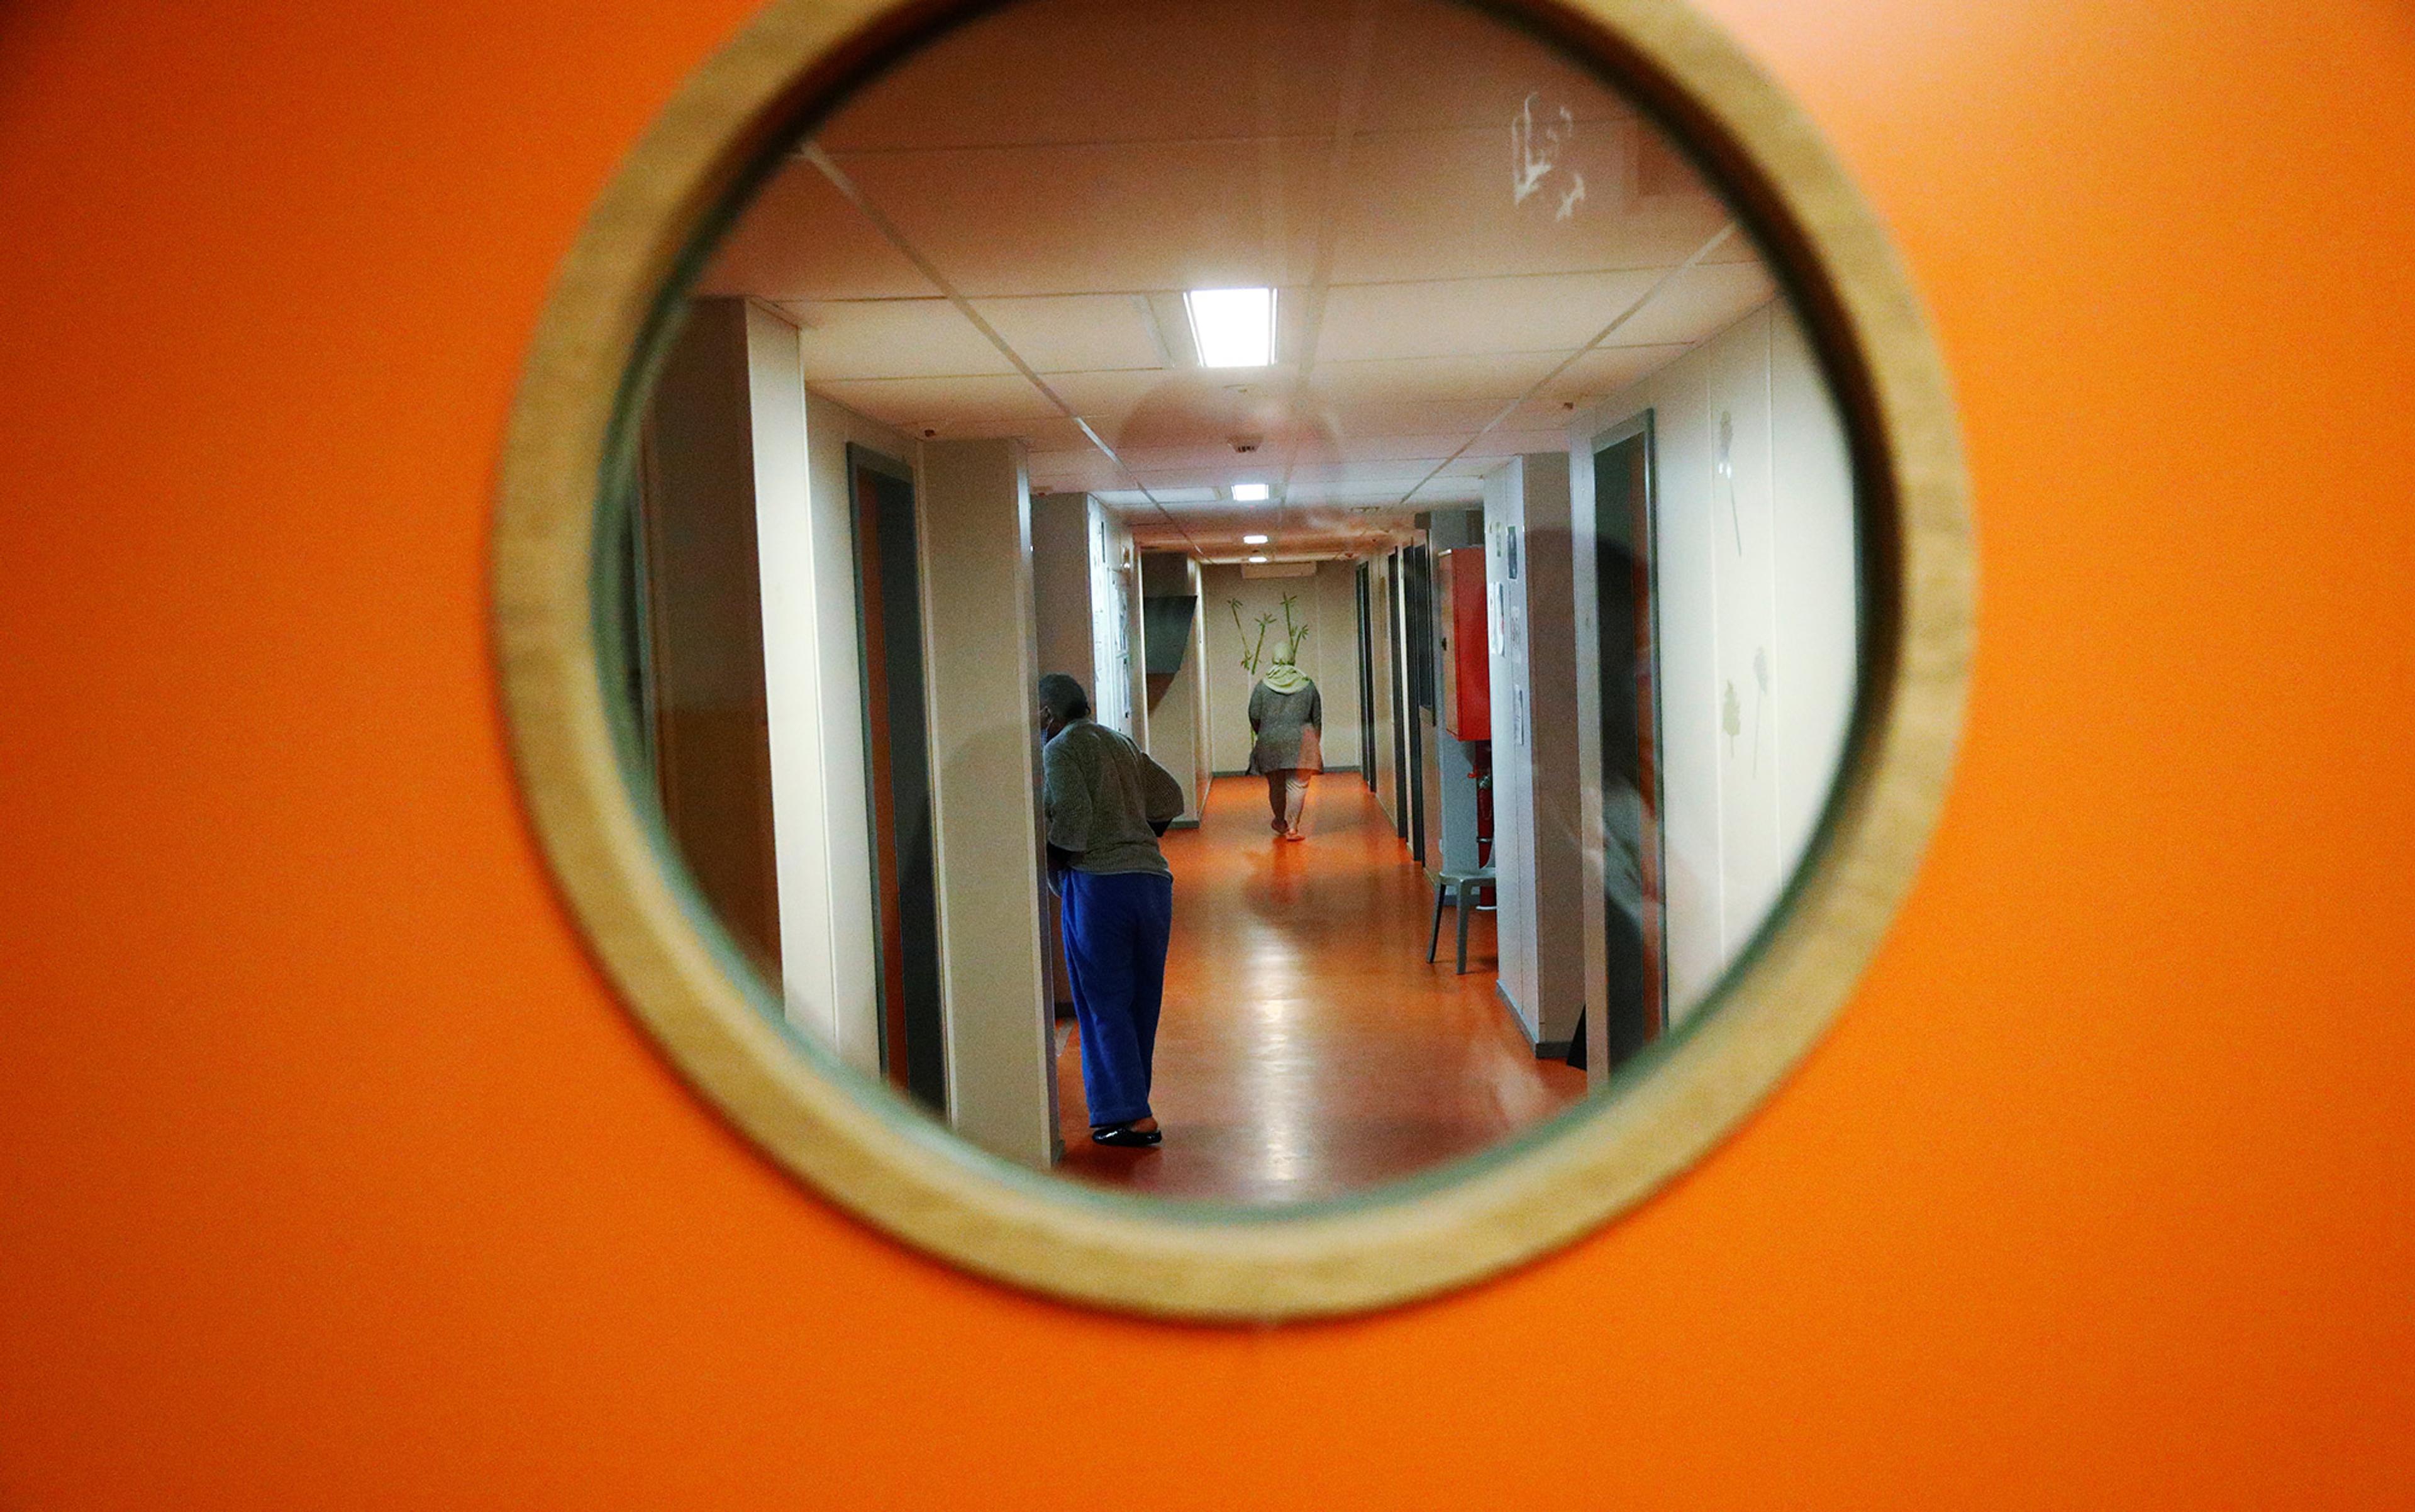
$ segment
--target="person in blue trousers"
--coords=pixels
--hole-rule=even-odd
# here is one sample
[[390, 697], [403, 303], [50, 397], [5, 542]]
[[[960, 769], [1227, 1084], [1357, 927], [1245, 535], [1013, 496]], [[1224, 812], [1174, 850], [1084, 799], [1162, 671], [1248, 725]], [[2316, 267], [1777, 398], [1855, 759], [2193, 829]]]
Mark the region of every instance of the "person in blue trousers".
[[1064, 948], [1078, 1026], [1086, 1098], [1093, 1141], [1115, 1147], [1144, 1147], [1160, 1144], [1163, 1135], [1149, 1105], [1152, 1066], [1173, 912], [1173, 878], [1157, 841], [1186, 805], [1178, 781], [1122, 734], [1096, 724], [1082, 684], [1070, 676], [1053, 672], [1039, 679], [1039, 722], [1043, 739], [1043, 798], [1051, 885], [1059, 895]]

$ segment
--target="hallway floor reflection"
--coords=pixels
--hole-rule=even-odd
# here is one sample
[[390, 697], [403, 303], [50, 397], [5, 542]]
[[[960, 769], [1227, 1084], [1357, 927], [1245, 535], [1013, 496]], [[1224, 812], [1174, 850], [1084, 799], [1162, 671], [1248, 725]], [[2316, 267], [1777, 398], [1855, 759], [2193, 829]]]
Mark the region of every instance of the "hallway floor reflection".
[[1090, 1144], [1071, 1021], [1059, 1025], [1059, 1094], [1067, 1175], [1168, 1196], [1279, 1205], [1339, 1195], [1478, 1151], [1575, 1101], [1585, 1089], [1584, 1073], [1536, 1056], [1494, 991], [1492, 915], [1480, 914], [1471, 927], [1469, 973], [1453, 975], [1448, 914], [1439, 961], [1424, 961], [1432, 892], [1414, 859], [1355, 772], [1317, 777], [1309, 802], [1306, 844], [1285, 844], [1268, 834], [1263, 780], [1230, 776], [1214, 783], [1201, 829], [1170, 834], [1163, 847], [1177, 876], [1177, 917], [1154, 1076], [1153, 1108], [1168, 1131], [1162, 1147], [1134, 1152]]

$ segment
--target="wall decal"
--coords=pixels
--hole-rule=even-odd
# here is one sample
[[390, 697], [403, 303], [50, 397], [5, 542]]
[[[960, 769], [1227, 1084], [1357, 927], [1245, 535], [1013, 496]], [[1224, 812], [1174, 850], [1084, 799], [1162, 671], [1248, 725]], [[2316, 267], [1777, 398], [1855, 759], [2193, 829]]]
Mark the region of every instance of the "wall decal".
[[[1228, 605], [1241, 640], [1242, 651], [1239, 661], [1243, 668], [1254, 676], [1269, 665], [1266, 652], [1266, 637], [1275, 620], [1274, 613], [1262, 613], [1256, 620], [1256, 638], [1252, 640], [1250, 631], [1241, 621], [1241, 601], [1230, 598]], [[1281, 600], [1286, 632], [1285, 644], [1272, 657], [1271, 666], [1297, 665], [1299, 651], [1312, 627], [1297, 623], [1295, 619], [1296, 594], [1284, 593]]]

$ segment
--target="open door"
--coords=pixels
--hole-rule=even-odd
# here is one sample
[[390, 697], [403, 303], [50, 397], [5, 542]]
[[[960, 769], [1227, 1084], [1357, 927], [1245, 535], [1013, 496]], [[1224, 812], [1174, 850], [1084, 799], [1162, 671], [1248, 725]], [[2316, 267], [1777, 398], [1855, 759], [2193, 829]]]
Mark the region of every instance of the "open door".
[[862, 689], [883, 1075], [894, 1085], [942, 1116], [947, 1112], [945, 1032], [943, 1019], [919, 542], [913, 473], [906, 465], [851, 444], [848, 449], [856, 560]]
[[622, 729], [626, 753], [647, 763], [667, 830], [700, 896], [774, 993], [782, 987], [777, 858], [772, 802], [772, 759], [762, 621], [742, 303], [707, 300], [692, 308], [663, 365], [639, 432], [632, 510], [623, 528], [601, 542], [621, 589], [607, 596], [603, 630], [642, 721]]
[[1597, 439], [1593, 459], [1596, 506], [1602, 816], [1608, 852], [1603, 859], [1607, 1000], [1603, 1018], [1605, 1064], [1613, 1068], [1663, 1031], [1667, 1023], [1664, 847], [1660, 757], [1654, 457], [1651, 414], [1647, 412]]

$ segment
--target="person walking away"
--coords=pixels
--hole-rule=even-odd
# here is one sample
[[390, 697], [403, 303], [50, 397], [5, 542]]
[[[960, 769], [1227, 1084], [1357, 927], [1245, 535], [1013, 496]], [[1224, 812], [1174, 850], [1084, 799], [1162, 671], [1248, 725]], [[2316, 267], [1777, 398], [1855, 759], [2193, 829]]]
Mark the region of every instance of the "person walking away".
[[1306, 838], [1300, 828], [1310, 777], [1322, 770], [1322, 702], [1316, 684], [1291, 662], [1279, 660], [1252, 689], [1247, 711], [1254, 738], [1248, 771], [1267, 776], [1273, 831], [1283, 840], [1298, 842]]
[[1147, 1147], [1162, 1142], [1150, 1105], [1153, 1057], [1173, 913], [1173, 879], [1157, 841], [1186, 805], [1178, 780], [1121, 734], [1095, 723], [1085, 689], [1072, 677], [1053, 672], [1038, 680], [1039, 721], [1043, 739], [1043, 794], [1050, 881], [1060, 899], [1063, 942], [1078, 1027], [1085, 1094], [1093, 1142], [1118, 1147]]

